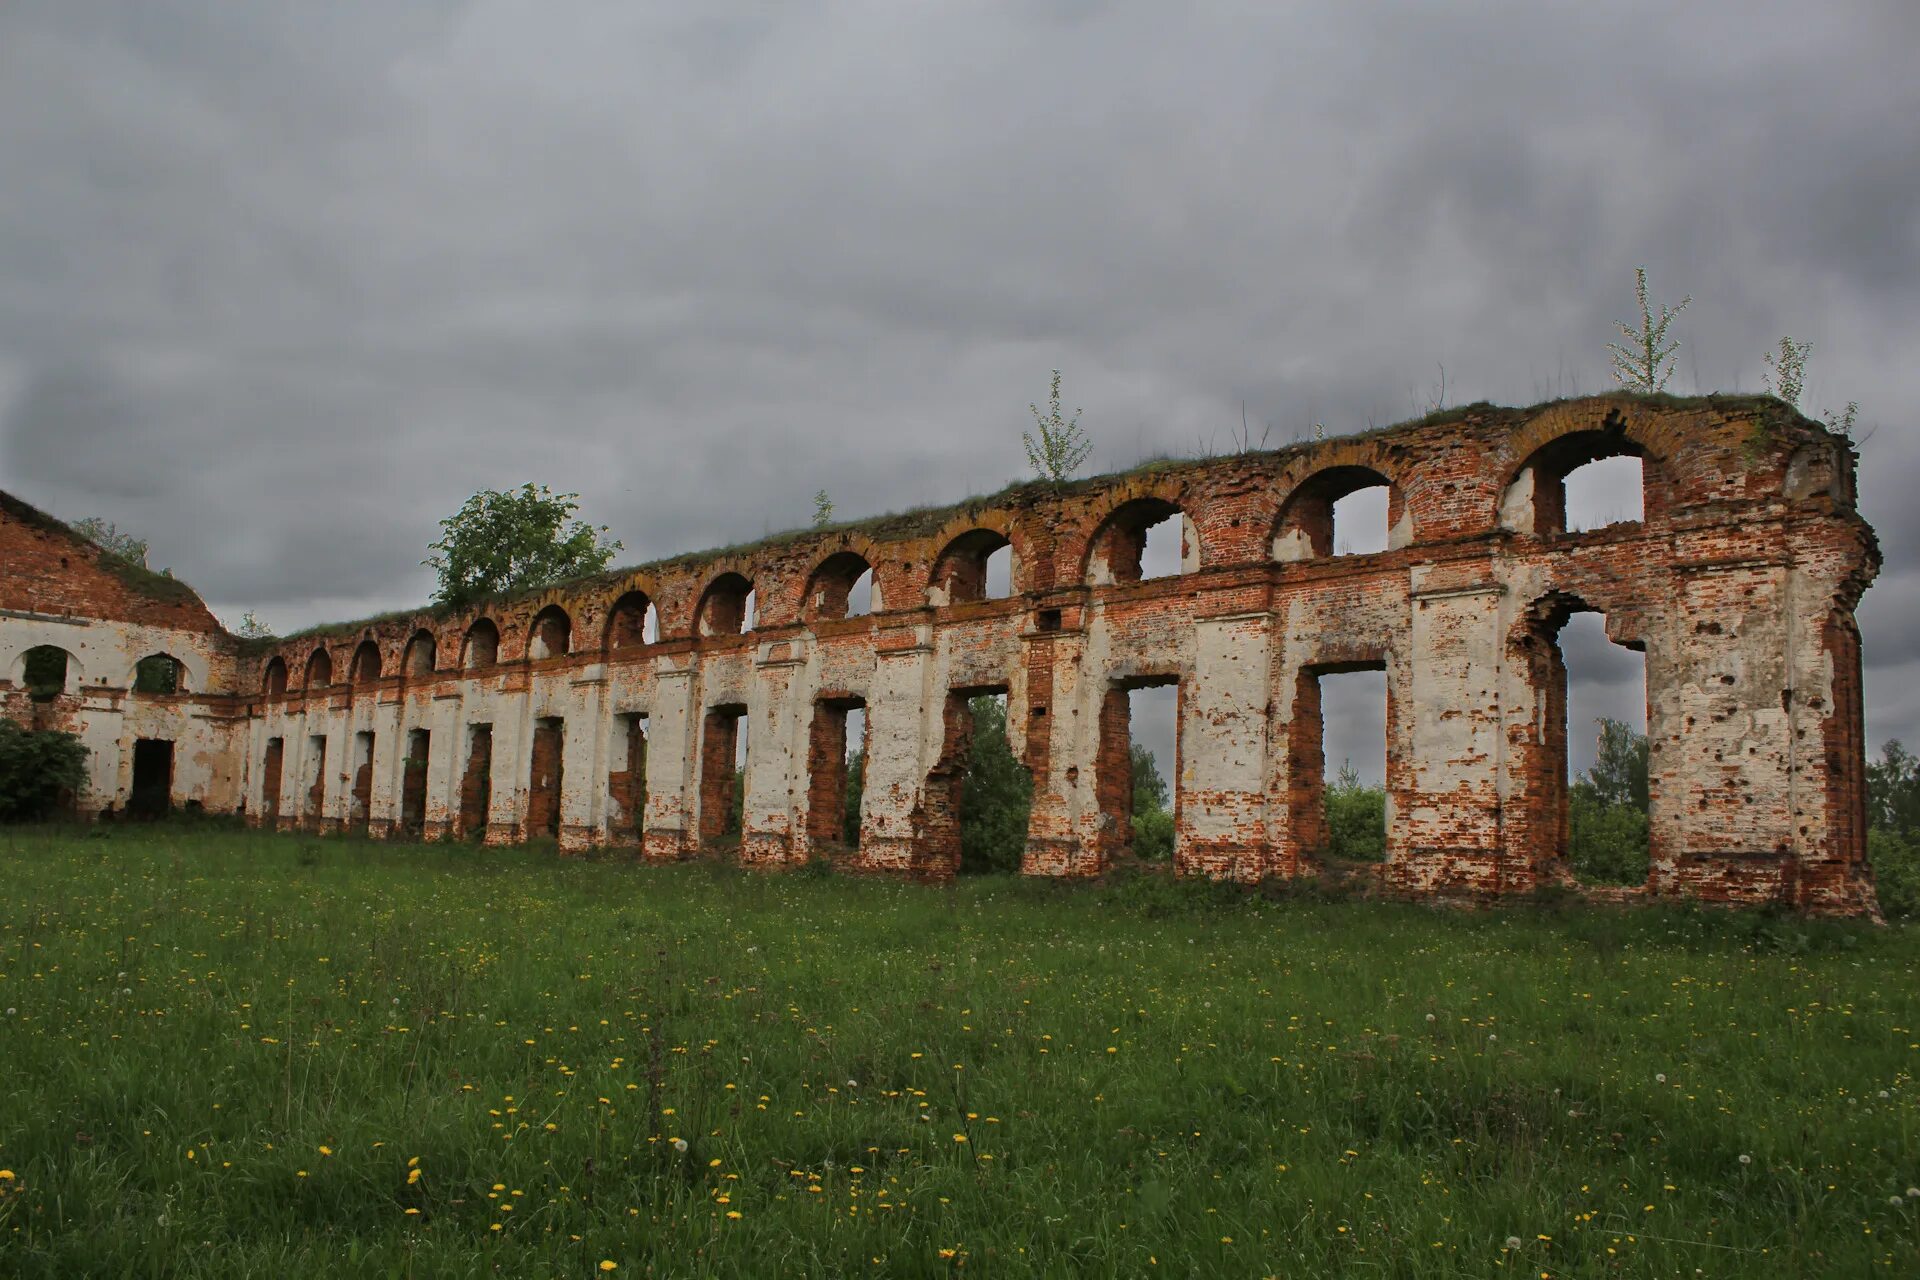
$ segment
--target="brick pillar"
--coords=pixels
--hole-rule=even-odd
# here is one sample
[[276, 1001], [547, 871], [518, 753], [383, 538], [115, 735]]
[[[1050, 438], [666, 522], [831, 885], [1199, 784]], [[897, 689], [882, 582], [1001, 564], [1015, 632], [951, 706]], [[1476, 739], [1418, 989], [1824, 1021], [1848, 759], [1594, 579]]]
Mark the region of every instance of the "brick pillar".
[[1098, 848], [1103, 859], [1109, 859], [1131, 847], [1133, 806], [1131, 764], [1130, 698], [1127, 689], [1115, 687], [1106, 690], [1100, 705], [1094, 787], [1099, 816]]

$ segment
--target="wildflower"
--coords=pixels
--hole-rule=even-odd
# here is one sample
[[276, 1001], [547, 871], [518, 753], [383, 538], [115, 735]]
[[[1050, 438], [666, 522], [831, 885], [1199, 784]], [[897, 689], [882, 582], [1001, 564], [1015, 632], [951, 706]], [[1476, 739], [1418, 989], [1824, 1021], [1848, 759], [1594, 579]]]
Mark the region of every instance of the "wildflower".
[[1523, 1244], [1522, 1240], [1517, 1236], [1508, 1236], [1505, 1242], [1505, 1248], [1509, 1251], [1519, 1250]]
[[408, 1171], [407, 1178], [407, 1185], [411, 1186], [417, 1183], [422, 1175], [422, 1171], [417, 1168], [413, 1168]]
[[742, 1218], [742, 1213], [737, 1210], [729, 1210], [725, 1216], [731, 1220], [738, 1220]]
[[1432, 1013], [1425, 1014], [1425, 1020], [1430, 1024], [1436, 1022], [1436, 1016]]
[[611, 1272], [617, 1269], [617, 1264], [613, 1261], [609, 1259], [604, 1259], [598, 1265], [598, 1269], [602, 1272]]
[[1889, 1197], [1889, 1203], [1896, 1207], [1901, 1207], [1904, 1203], [1903, 1197], [1897, 1195]]
[[[1910, 1198], [1920, 1198], [1920, 1187], [1910, 1186], [1906, 1191], [1906, 1196]], [[0, 1171], [0, 1177], [11, 1177], [4, 1171]]]
[[676, 1137], [671, 1141], [677, 1153], [683, 1154], [687, 1152], [689, 1145], [685, 1139]]
[[1738, 1156], [1739, 1163], [1744, 1166], [1752, 1164], [1751, 1154], [1743, 1153]]
[[966, 1144], [969, 1140], [965, 1134], [957, 1133], [952, 1136], [953, 1141], [957, 1144]]
[[333, 1153], [332, 1149], [326, 1145], [319, 1145], [316, 1150], [323, 1156], [331, 1156]]
[[1657, 1084], [1664, 1085], [1667, 1081], [1667, 1076], [1663, 1073], [1656, 1073], [1655, 1078]]

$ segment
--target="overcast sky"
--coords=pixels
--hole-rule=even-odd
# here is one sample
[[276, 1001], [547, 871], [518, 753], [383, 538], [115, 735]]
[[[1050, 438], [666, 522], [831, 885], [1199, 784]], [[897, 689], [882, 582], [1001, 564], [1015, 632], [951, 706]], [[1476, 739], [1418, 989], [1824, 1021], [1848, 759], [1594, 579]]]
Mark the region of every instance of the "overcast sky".
[[[0, 13], [0, 486], [69, 519], [96, 513], [138, 533], [230, 623], [249, 607], [279, 629], [426, 600], [425, 544], [469, 492], [532, 480], [575, 491], [637, 561], [804, 523], [823, 485], [846, 517], [959, 498], [1020, 476], [1025, 407], [1060, 367], [1105, 471], [1154, 452], [1226, 446], [1245, 412], [1279, 444], [1323, 421], [1332, 433], [1408, 418], [1437, 397], [1519, 403], [1609, 387], [1605, 349], [1644, 263], [1658, 298], [1690, 294], [1674, 391], [1758, 390], [1764, 351], [1785, 332], [1814, 343], [1807, 408], [1861, 402], [1864, 505], [1888, 558], [1863, 610], [1870, 740], [1920, 739], [1920, 206], [1920, 4], [1559, 4], [771, 3], [329, 3], [6, 0]], [[1638, 700], [1637, 666], [1605, 682], [1573, 641], [1577, 719]], [[1340, 728], [1328, 754], [1366, 760], [1368, 732]]]

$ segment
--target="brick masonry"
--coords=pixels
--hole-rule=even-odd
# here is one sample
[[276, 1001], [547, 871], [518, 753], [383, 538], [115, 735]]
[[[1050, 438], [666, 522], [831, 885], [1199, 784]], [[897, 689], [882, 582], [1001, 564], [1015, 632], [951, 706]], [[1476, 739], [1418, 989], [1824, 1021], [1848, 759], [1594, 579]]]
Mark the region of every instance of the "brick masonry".
[[[748, 740], [740, 856], [754, 865], [789, 866], [838, 841], [846, 709], [865, 707], [869, 756], [858, 849], [833, 852], [848, 867], [942, 879], [958, 864], [956, 757], [970, 733], [969, 693], [1005, 692], [1011, 745], [1036, 780], [1024, 872], [1052, 876], [1098, 875], [1126, 845], [1125, 689], [1177, 683], [1176, 869], [1240, 881], [1313, 873], [1324, 841], [1319, 677], [1334, 670], [1384, 669], [1388, 686], [1388, 851], [1378, 879], [1394, 892], [1492, 897], [1565, 881], [1565, 672], [1556, 637], [1573, 612], [1601, 612], [1611, 638], [1646, 652], [1653, 867], [1640, 893], [1869, 915], [1875, 908], [1864, 838], [1864, 747], [1855, 605], [1879, 567], [1878, 543], [1855, 509], [1850, 446], [1772, 399], [1605, 397], [1517, 410], [1480, 405], [1368, 434], [1049, 486], [660, 562], [466, 610], [425, 610], [269, 643], [230, 638], [180, 585], [128, 579], [58, 524], [11, 497], [0, 503], [0, 714], [72, 727], [94, 751], [87, 810], [124, 806], [136, 738], [176, 741], [175, 801], [327, 830], [364, 816], [375, 833], [417, 820], [424, 835], [508, 842], [553, 832], [562, 850], [637, 844], [650, 859], [693, 855], [724, 829], [736, 732]], [[1582, 463], [1626, 453], [1643, 460], [1644, 519], [1585, 532], [1564, 532], [1564, 477]], [[1374, 483], [1388, 487], [1388, 549], [1369, 555], [1332, 555], [1332, 503]], [[42, 643], [74, 655], [66, 692], [28, 707], [22, 655]], [[1173, 515], [1182, 527], [1181, 573], [1141, 579], [1145, 528]], [[184, 693], [133, 694], [132, 664], [157, 651], [181, 661]], [[1012, 547], [1014, 593], [987, 599], [985, 561], [1000, 546]], [[851, 584], [872, 570], [873, 612], [845, 617]]]

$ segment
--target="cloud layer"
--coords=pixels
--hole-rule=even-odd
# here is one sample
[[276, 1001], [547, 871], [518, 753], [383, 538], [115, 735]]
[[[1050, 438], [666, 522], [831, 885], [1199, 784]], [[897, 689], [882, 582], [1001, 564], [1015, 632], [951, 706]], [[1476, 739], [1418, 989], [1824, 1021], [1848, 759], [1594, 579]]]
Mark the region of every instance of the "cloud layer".
[[1862, 403], [1865, 502], [1889, 564], [1864, 605], [1871, 740], [1920, 737], [1920, 506], [1903, 499], [1920, 474], [1920, 78], [1920, 10], [1906, 3], [1736, 6], [975, 4], [247, 4], [26, 0], [0, 8], [0, 484], [69, 518], [96, 512], [139, 532], [227, 618], [249, 607], [280, 627], [425, 599], [424, 544], [470, 491], [533, 479], [575, 491], [638, 560], [803, 523], [821, 486], [846, 516], [959, 497], [1018, 476], [1024, 410], [1057, 366], [1099, 440], [1094, 467], [1225, 443], [1245, 412], [1278, 443], [1323, 422], [1334, 432], [1407, 417], [1436, 397], [1522, 402], [1609, 386], [1604, 351], [1644, 263], [1659, 297], [1689, 293], [1675, 390], [1758, 389], [1762, 354], [1784, 332], [1814, 342], [1810, 408]]

